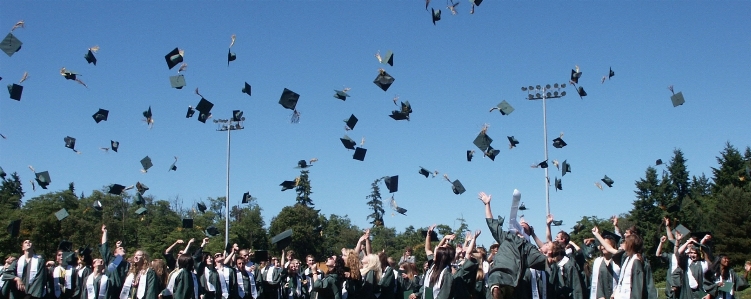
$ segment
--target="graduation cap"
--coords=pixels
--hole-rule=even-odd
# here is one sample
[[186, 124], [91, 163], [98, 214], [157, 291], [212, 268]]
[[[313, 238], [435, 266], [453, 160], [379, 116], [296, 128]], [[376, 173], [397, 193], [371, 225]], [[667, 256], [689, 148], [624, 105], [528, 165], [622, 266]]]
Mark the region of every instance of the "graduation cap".
[[7, 175], [2, 168], [1, 166], [0, 169], [0, 178], [5, 179], [6, 175]]
[[484, 153], [484, 155], [490, 158], [492, 162], [495, 158], [500, 152], [500, 150], [497, 150], [489, 146], [487, 150]]
[[202, 213], [206, 213], [205, 212], [207, 209], [206, 205], [200, 202], [198, 202], [197, 205], [198, 210]]
[[98, 200], [96, 200], [92, 205], [93, 208], [98, 211], [102, 211], [103, 209], [103, 207], [100, 201]]
[[244, 86], [242, 90], [242, 93], [244, 93], [250, 96], [251, 96], [251, 85], [246, 82], [245, 81]]
[[584, 99], [582, 98], [585, 96], [587, 96], [587, 94], [583, 87], [581, 86], [579, 86], [577, 90], [577, 91], [580, 96], [580, 98]]
[[146, 213], [147, 211], [148, 210], [144, 207], [141, 207], [135, 211], [135, 214], [140, 216]]
[[37, 183], [41, 188], [46, 189], [47, 189], [47, 186], [51, 183], [51, 179], [47, 170], [39, 173], [35, 173], [35, 179]]
[[198, 119], [199, 122], [205, 123], [207, 119], [211, 116], [210, 112], [214, 105], [214, 104], [202, 97], [195, 109], [196, 110], [200, 113]]
[[60, 221], [61, 221], [68, 217], [69, 215], [68, 211], [64, 208], [54, 213], [55, 217]]
[[[435, 242], [439, 241], [439, 240], [437, 232], [433, 231], [430, 231], [430, 240], [431, 242]], [[428, 234], [428, 231], [425, 230], [421, 230], [421, 235], [426, 238], [427, 238]]]
[[398, 191], [398, 175], [396, 176], [385, 177], [384, 181], [386, 185], [386, 186], [390, 193], [393, 193]]
[[23, 86], [14, 83], [12, 84], [7, 85], [8, 92], [11, 99], [19, 101], [21, 100], [23, 90]]
[[15, 220], [11, 221], [7, 227], [7, 230], [10, 236], [13, 238], [17, 237], [19, 235], [20, 231], [21, 220], [19, 219], [17, 220]]
[[110, 186], [109, 189], [108, 193], [111, 194], [116, 195], [120, 195], [126, 188], [125, 186], [118, 184], [114, 184]]
[[177, 169], [176, 163], [178, 159], [177, 158], [176, 156], [175, 158], [175, 162], [173, 162], [168, 170], [168, 172], [171, 171], [176, 171]]
[[70, 149], [74, 151], [74, 152], [78, 152], [75, 148], [76, 139], [72, 137], [68, 136], [67, 135], [64, 139], [65, 143], [65, 147]]
[[543, 161], [537, 164], [532, 166], [534, 168], [548, 168], [549, 164], [548, 166], [548, 163], [546, 159], [545, 161]]
[[673, 94], [671, 97], [671, 101], [674, 107], [676, 107], [680, 105], [683, 105], [685, 102], [684, 95], [683, 97], [682, 92], [675, 93], [672, 85], [671, 84], [668, 88]]
[[295, 188], [297, 185], [297, 180], [292, 180], [294, 181], [284, 181], [279, 185], [282, 186], [282, 190], [280, 191], [284, 191]]
[[390, 205], [392, 209], [398, 213], [403, 215], [406, 216], [407, 209], [405, 209], [401, 207], [398, 206], [393, 196], [392, 196], [390, 201]]
[[510, 149], [516, 147], [519, 143], [519, 141], [513, 136], [507, 136], [510, 145]]
[[93, 251], [92, 250], [92, 249], [87, 246], [88, 247], [80, 247], [77, 252], [79, 256], [85, 257], [86, 258], [90, 258]]
[[96, 113], [92, 115], [92, 116], [96, 123], [100, 123], [102, 121], [107, 121], [109, 111], [104, 109], [102, 109], [100, 108]]
[[478, 135], [473, 142], [478, 148], [484, 152], [486, 152], [493, 140], [488, 136], [484, 130], [478, 134]]
[[375, 84], [384, 91], [387, 91], [392, 84], [396, 80], [384, 70], [380, 68], [378, 76], [374, 79], [373, 83]]
[[674, 234], [677, 232], [679, 232], [682, 236], [683, 237], [689, 236], [691, 233], [691, 231], [681, 224], [679, 224], [679, 225], [675, 227], [672, 233]]
[[98, 46], [94, 46], [96, 47], [89, 48], [87, 54], [84, 55], [84, 57], [88, 64], [92, 64], [93, 63], [96, 67], [97, 60], [94, 54], [99, 48]]
[[420, 174], [426, 177], [427, 178], [429, 177], [430, 173], [430, 171], [422, 167], [420, 167], [419, 174]]
[[228, 58], [227, 56], [228, 62], [228, 66], [231, 61], [235, 61], [236, 59], [236, 54], [230, 51], [232, 50], [230, 48], [228, 51]]
[[383, 57], [380, 61], [383, 64], [387, 64], [391, 66], [393, 66], [393, 52], [389, 50]]
[[608, 79], [612, 78], [615, 74], [613, 70], [612, 71], [612, 67], [610, 67], [609, 72]]
[[576, 68], [571, 70], [570, 82], [574, 84], [578, 84], [578, 81], [582, 74], [579, 70], [578, 65]]
[[66, 252], [71, 252], [74, 250], [72, 249], [73, 245], [72, 242], [66, 241], [68, 240], [64, 240], [60, 242], [57, 249]]
[[145, 203], [145, 201], [141, 193], [136, 193], [136, 198], [134, 202], [136, 205], [140, 205]]
[[117, 152], [119, 147], [119, 143], [120, 142], [111, 140], [111, 149], [115, 152]]
[[148, 156], [147, 156], [140, 160], [140, 162], [142, 166], [142, 172], [147, 172], [153, 165], [150, 157]]
[[553, 139], [553, 146], [557, 148], [562, 148], [566, 146], [568, 144], [560, 137]]
[[555, 188], [557, 190], [562, 190], [562, 183], [561, 179], [560, 179], [556, 177], [554, 180]]
[[139, 193], [143, 195], [145, 192], [149, 190], [149, 187], [144, 184], [137, 182], [136, 184], [136, 188]]
[[474, 6], [478, 6], [484, 1], [482, 0], [471, 0], [471, 2], [472, 2]]
[[459, 195], [465, 192], [466, 190], [465, 188], [459, 180], [454, 180], [452, 183], [452, 190], [454, 194]]
[[189, 229], [193, 228], [193, 219], [189, 218], [186, 218], [182, 219], [182, 228], [185, 229]]
[[184, 75], [180, 74], [177, 75], [169, 77], [170, 83], [172, 88], [179, 89], [181, 89], [186, 86], [186, 83]]
[[[614, 244], [618, 244], [620, 241], [621, 237], [614, 233], [607, 230], [602, 230], [601, 233], [601, 237], [604, 239], [609, 239], [614, 241]], [[596, 239], [594, 240], [597, 242], [595, 242], [598, 246], [600, 245], [598, 240]]]
[[552, 226], [561, 226], [563, 225], [563, 221], [561, 220], [553, 220], [552, 222]]
[[351, 96], [347, 94], [347, 90], [346, 89], [344, 90], [335, 90], [334, 98], [341, 99], [339, 100], [346, 101], [347, 96], [348, 97], [350, 97]]
[[191, 106], [189, 106], [187, 111], [186, 114], [186, 118], [191, 118], [194, 114], [196, 110]]
[[304, 169], [312, 166], [312, 164], [308, 165], [306, 160], [299, 160], [297, 164], [298, 166], [294, 168], [299, 169]]
[[14, 54], [20, 50], [23, 43], [12, 34], [12, 32], [9, 32], [0, 44], [0, 49], [4, 52], [10, 57]]
[[268, 261], [269, 257], [268, 251], [264, 250], [256, 250], [253, 255], [253, 260], [254, 262], [259, 263], [263, 261]]
[[364, 161], [365, 156], [367, 152], [367, 149], [360, 147], [356, 147], [353, 155], [353, 159], [361, 161]]
[[467, 150], [466, 153], [466, 157], [468, 162], [471, 162], [472, 158], [473, 158], [474, 150]]
[[346, 149], [355, 149], [355, 147], [357, 144], [356, 142], [346, 135], [342, 138], [340, 138], [340, 140]]
[[605, 175], [603, 179], [601, 179], [602, 182], [606, 184], [609, 188], [611, 188], [614, 182], [613, 180], [606, 175]]
[[570, 173], [571, 171], [570, 163], [569, 165], [565, 159], [561, 164], [562, 176], [565, 176], [566, 173]]
[[254, 199], [250, 194], [249, 192], [245, 192], [243, 195], [242, 199], [242, 203], [244, 204], [248, 203], [253, 199]]
[[658, 166], [663, 164], [663, 161], [661, 159], [657, 159], [655, 162], [655, 166]]
[[291, 110], [296, 110], [296, 105], [298, 102], [300, 95], [286, 88], [285, 88], [280, 98], [279, 103], [281, 105], [285, 108]]
[[177, 48], [175, 48], [175, 49], [171, 51], [166, 55], [165, 54], [165, 59], [169, 69], [171, 69], [178, 64], [182, 62], [183, 62], [183, 51], [182, 51]]
[[521, 211], [527, 210], [527, 209], [524, 203], [522, 202], [520, 206], [519, 205], [518, 210], [523, 210]]
[[205, 235], [210, 238], [216, 236], [220, 234], [219, 229], [214, 226], [208, 226], [204, 232]]
[[441, 19], [441, 10], [436, 10], [432, 8], [431, 7], [432, 15], [432, 21], [435, 26], [436, 21], [440, 21]]
[[502, 102], [497, 105], [497, 107], [495, 107], [491, 108], [491, 112], [496, 109], [499, 110], [502, 115], [507, 115], [511, 113], [515, 110], [507, 101], [503, 100]]
[[277, 235], [272, 238], [272, 244], [275, 244], [278, 250], [282, 250], [287, 247], [291, 244], [293, 231], [292, 229], [289, 229]]
[[355, 114], [352, 114], [346, 121], [345, 119], [346, 127], [349, 130], [353, 130], [358, 121], [358, 118], [353, 115]]

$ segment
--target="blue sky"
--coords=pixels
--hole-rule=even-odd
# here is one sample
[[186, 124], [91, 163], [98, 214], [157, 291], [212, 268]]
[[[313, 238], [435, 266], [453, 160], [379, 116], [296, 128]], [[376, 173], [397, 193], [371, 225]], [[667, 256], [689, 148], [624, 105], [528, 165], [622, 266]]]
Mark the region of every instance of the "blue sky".
[[[431, 1], [431, 7], [443, 10], [443, 19], [434, 26], [422, 1], [3, 1], [0, 5], [0, 27], [9, 29], [21, 19], [27, 26], [14, 32], [24, 45], [12, 58], [0, 54], [0, 76], [4, 85], [16, 82], [28, 71], [22, 101], [0, 100], [0, 132], [9, 138], [0, 141], [0, 165], [8, 172], [18, 171], [26, 183], [32, 175], [26, 165], [51, 172], [50, 191], [65, 189], [70, 181], [87, 194], [108, 185], [145, 183], [156, 198], [182, 201], [183, 206], [225, 194], [227, 136], [213, 124], [184, 118], [185, 110], [201, 99], [192, 92], [197, 86], [204, 97], [214, 103], [214, 118], [229, 118], [233, 109], [245, 111], [245, 130], [232, 132], [231, 205], [237, 205], [246, 190], [259, 199], [267, 224], [284, 206], [294, 204], [294, 191], [280, 192], [279, 183], [299, 175], [297, 160], [319, 158], [310, 171], [315, 206], [326, 214], [348, 215], [358, 226], [367, 227], [365, 199], [375, 178], [399, 174], [398, 204], [408, 209], [407, 217], [389, 212], [385, 223], [402, 231], [408, 225], [419, 227], [437, 223], [459, 225], [454, 219], [464, 216], [472, 229], [484, 228], [483, 207], [476, 195], [480, 190], [494, 195], [494, 213], [507, 216], [513, 189], [521, 190], [528, 221], [542, 229], [545, 215], [543, 170], [528, 167], [543, 160], [542, 102], [527, 100], [521, 86], [567, 82], [570, 71], [577, 64], [583, 73], [580, 83], [590, 95], [581, 100], [569, 86], [566, 97], [548, 101], [548, 143], [562, 131], [568, 146], [560, 150], [549, 146], [550, 159], [568, 160], [573, 170], [563, 178], [563, 191], [551, 192], [551, 211], [569, 229], [582, 215], [605, 217], [630, 211], [635, 183], [658, 157], [667, 161], [677, 147], [685, 153], [691, 175], [709, 174], [726, 141], [742, 148], [748, 146], [748, 68], [751, 63], [750, 1], [485, 1], [470, 15], [470, 2], [462, 0], [454, 17], [442, 1]], [[500, 154], [494, 162], [480, 156], [467, 163], [464, 152], [475, 148], [472, 142], [485, 122]], [[185, 51], [187, 88], [171, 89], [168, 78], [178, 69], [168, 70], [162, 57], [177, 46]], [[386, 93], [372, 83], [381, 66], [373, 56], [378, 51], [394, 51], [394, 67], [384, 67], [396, 80]], [[290, 112], [277, 103], [284, 87], [299, 93], [300, 124], [289, 123]], [[357, 141], [365, 136], [366, 160], [357, 162], [338, 140], [345, 133]], [[449, 183], [439, 177], [426, 179], [418, 174], [420, 165], [463, 182], [468, 192], [454, 196]], [[389, 118], [395, 94], [413, 105], [411, 121], [395, 121]], [[59, 75], [61, 66], [80, 73], [88, 89]], [[686, 104], [674, 108], [670, 101], [669, 84], [685, 94]], [[517, 109], [507, 116], [487, 111], [504, 99]], [[83, 55], [94, 45], [100, 46], [97, 66], [86, 64]], [[140, 114], [151, 105], [156, 123], [149, 131]], [[226, 53], [232, 33], [238, 36], [232, 49], [238, 58], [227, 67]], [[91, 117], [100, 108], [110, 110], [109, 121], [96, 124]], [[139, 160], [148, 154], [155, 165], [147, 174], [141, 174]], [[345, 132], [343, 121], [354, 113], [360, 120], [354, 131]], [[349, 87], [351, 97], [345, 102], [333, 98], [334, 90]], [[602, 191], [593, 185], [607, 174], [616, 183]], [[63, 146], [66, 135], [77, 138], [78, 155]], [[112, 140], [120, 141], [119, 153], [99, 151]], [[509, 151], [505, 137], [514, 135], [521, 143]], [[240, 92], [246, 81], [254, 87], [251, 98]], [[612, 80], [599, 83], [610, 67], [616, 72]], [[33, 193], [27, 183], [27, 199], [49, 191], [39, 189]], [[166, 172], [178, 155], [178, 172]], [[553, 167], [550, 179], [561, 174]]]

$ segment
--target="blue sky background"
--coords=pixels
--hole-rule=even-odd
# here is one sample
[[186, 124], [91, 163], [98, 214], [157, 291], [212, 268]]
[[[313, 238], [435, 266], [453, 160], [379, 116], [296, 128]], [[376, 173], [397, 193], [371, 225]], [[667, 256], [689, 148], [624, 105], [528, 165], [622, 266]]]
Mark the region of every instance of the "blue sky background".
[[[0, 28], [9, 28], [22, 19], [28, 26], [13, 33], [25, 44], [12, 58], [0, 54], [0, 75], [3, 85], [18, 82], [25, 70], [29, 72], [21, 103], [4, 96], [0, 103], [0, 132], [9, 138], [0, 142], [0, 165], [8, 172], [20, 172], [28, 198], [66, 188], [69, 181], [86, 194], [114, 183], [131, 185], [140, 180], [151, 188], [148, 193], [160, 199], [180, 199], [186, 207], [201, 199], [225, 196], [227, 136], [213, 124], [184, 118], [185, 110], [201, 99], [192, 92], [198, 86], [203, 96], [214, 103], [214, 118], [229, 118], [233, 109], [245, 111], [245, 130], [232, 132], [231, 205], [238, 204], [246, 190], [259, 199], [267, 224], [283, 207], [294, 203], [294, 191], [280, 192], [279, 183], [300, 175], [295, 166], [299, 159], [320, 159], [310, 171], [315, 206], [326, 214], [348, 215], [356, 225], [367, 227], [365, 199], [375, 178], [399, 174], [398, 204], [408, 209], [408, 216], [387, 214], [386, 225], [402, 230], [410, 224], [420, 228], [437, 222], [457, 226], [455, 219], [464, 216], [472, 229], [484, 228], [483, 207], [476, 195], [480, 190], [494, 195], [494, 213], [507, 216], [513, 189], [522, 191], [527, 220], [542, 229], [545, 217], [543, 170], [528, 167], [543, 160], [542, 102], [527, 100], [521, 86], [567, 82], [571, 68], [578, 64], [583, 74], [580, 83], [590, 95], [581, 100], [570, 86], [566, 97], [548, 101], [548, 142], [564, 131], [567, 148], [550, 148], [550, 159], [568, 160], [573, 170], [563, 178], [563, 191], [551, 192], [551, 212], [569, 228], [583, 215], [605, 217], [631, 210], [635, 183], [658, 158], [667, 161], [678, 147], [685, 153], [691, 175], [709, 174], [726, 141], [744, 149], [749, 143], [749, 71], [751, 48], [749, 1], [486, 1], [470, 16], [470, 3], [462, 0], [454, 17], [442, 1], [432, 1], [431, 7], [443, 10], [443, 19], [434, 26], [422, 1], [399, 1], [4, 1], [0, 3]], [[488, 133], [501, 153], [494, 162], [480, 156], [467, 163], [465, 153], [484, 123], [491, 124]], [[178, 69], [168, 70], [163, 56], [177, 46], [185, 51], [187, 88], [171, 89], [168, 78]], [[358, 142], [365, 136], [366, 161], [355, 161], [338, 139], [345, 134], [343, 121], [352, 113], [360, 119], [354, 131], [345, 132]], [[386, 93], [372, 83], [381, 66], [373, 56], [378, 51], [394, 51], [394, 66], [384, 68], [397, 80]], [[290, 124], [288, 111], [277, 103], [284, 87], [299, 93], [300, 124]], [[50, 190], [30, 191], [28, 164], [51, 173]], [[454, 196], [449, 183], [439, 177], [426, 179], [418, 174], [420, 165], [462, 181], [468, 192]], [[395, 94], [413, 105], [411, 121], [395, 121], [389, 118]], [[59, 75], [61, 66], [80, 73], [88, 89]], [[507, 116], [487, 111], [504, 99], [517, 109]], [[87, 64], [82, 55], [93, 45], [100, 45], [97, 66]], [[674, 109], [667, 86], [684, 93], [687, 103]], [[231, 35], [236, 33], [236, 60], [227, 67], [226, 55]], [[156, 123], [149, 131], [140, 114], [151, 105]], [[91, 116], [100, 108], [110, 110], [109, 120], [96, 125]], [[155, 165], [147, 174], [141, 174], [139, 160], [148, 154]], [[593, 185], [607, 174], [616, 183], [602, 191]], [[353, 88], [346, 102], [333, 98], [334, 89]], [[66, 135], [77, 138], [78, 155], [63, 146]], [[111, 139], [121, 142], [119, 153], [100, 151]], [[509, 151], [506, 137], [513, 135], [522, 143]], [[254, 87], [251, 98], [240, 92], [246, 81]], [[610, 81], [599, 83], [611, 66], [616, 74]], [[175, 156], [179, 157], [177, 172], [167, 172]], [[481, 236], [483, 243], [491, 243], [488, 234]], [[553, 167], [550, 179], [561, 174]]]

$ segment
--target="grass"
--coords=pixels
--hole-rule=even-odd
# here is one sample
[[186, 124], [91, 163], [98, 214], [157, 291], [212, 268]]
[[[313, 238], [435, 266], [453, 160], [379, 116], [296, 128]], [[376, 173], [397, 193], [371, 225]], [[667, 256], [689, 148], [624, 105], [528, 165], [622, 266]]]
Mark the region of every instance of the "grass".
[[[658, 282], [654, 284], [658, 290], [658, 299], [666, 299], [665, 292], [664, 294], [664, 290], [666, 283], [664, 282]], [[735, 299], [751, 299], [751, 288], [750, 288], [743, 291], [735, 293]]]

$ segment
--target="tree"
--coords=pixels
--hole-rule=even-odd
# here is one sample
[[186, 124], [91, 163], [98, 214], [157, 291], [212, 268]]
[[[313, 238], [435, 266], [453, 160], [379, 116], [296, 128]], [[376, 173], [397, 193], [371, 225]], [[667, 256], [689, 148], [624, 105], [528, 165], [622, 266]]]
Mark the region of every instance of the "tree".
[[311, 207], [315, 206], [310, 196], [312, 194], [309, 177], [309, 170], [303, 168], [300, 175], [299, 181], [297, 184], [296, 190], [297, 194], [296, 198], [296, 202], [305, 206]]
[[746, 163], [738, 150], [728, 142], [727, 142], [723, 151], [721, 151], [720, 156], [716, 158], [720, 168], [712, 168], [714, 185], [711, 191], [715, 194], [719, 193], [726, 186], [734, 186], [739, 187], [744, 183], [738, 178], [745, 175], [745, 169]]
[[234, 219], [230, 227], [230, 242], [237, 243], [240, 248], [252, 248], [252, 249], [265, 247], [271, 241], [265, 228], [265, 223], [261, 214], [262, 208], [256, 203], [253, 197], [247, 206], [240, 207], [234, 206], [230, 214]]
[[[658, 207], [659, 201], [664, 201], [673, 202], [670, 200], [660, 198], [661, 188], [657, 180], [657, 175], [656, 170], [652, 167], [648, 167], [644, 178], [635, 183], [636, 189], [636, 198], [633, 203], [633, 207], [628, 218], [631, 222], [636, 223], [641, 231], [645, 246], [645, 253], [649, 253], [654, 252], [656, 243], [659, 239], [659, 224], [664, 213]], [[663, 175], [663, 183], [665, 182], [664, 177]]]
[[748, 250], [751, 246], [751, 217], [751, 192], [745, 191], [741, 188], [733, 186], [724, 186], [717, 194], [717, 200], [718, 204], [714, 213], [710, 216], [715, 225], [715, 234], [713, 237], [716, 247], [714, 252], [727, 254], [734, 261], [742, 261], [747, 260], [748, 254]]
[[460, 222], [459, 227], [453, 232], [456, 236], [456, 242], [459, 243], [463, 243], [465, 239], [465, 232], [469, 230], [469, 228], [466, 222], [462, 214], [462, 216], [461, 217], [456, 219]]
[[[288, 249], [294, 250], [298, 256], [304, 256], [308, 254], [312, 254], [316, 256], [323, 256], [326, 250], [331, 248], [323, 248], [323, 239], [321, 235], [313, 233], [321, 224], [318, 211], [310, 207], [305, 206], [301, 204], [296, 204], [293, 206], [284, 207], [277, 216], [272, 219], [269, 230], [269, 235], [274, 236], [288, 229], [293, 229], [292, 241]], [[273, 250], [274, 254], [279, 254], [279, 251]], [[261, 245], [254, 245], [261, 249]]]
[[0, 211], [5, 211], [6, 209], [10, 209], [15, 210], [20, 209], [21, 205], [21, 200], [25, 194], [23, 190], [20, 178], [16, 172], [15, 172], [10, 175], [10, 179], [2, 178], [2, 184], [0, 187]]
[[371, 223], [375, 227], [384, 226], [383, 216], [385, 211], [384, 212], [383, 205], [380, 190], [379, 183], [383, 178], [379, 178], [374, 181], [371, 185], [371, 194], [365, 197], [370, 200], [367, 203], [367, 204], [373, 212], [365, 218], [368, 219], [372, 219]]
[[336, 250], [342, 248], [354, 248], [358, 240], [363, 234], [362, 230], [352, 223], [351, 222], [347, 215], [339, 216], [335, 214], [331, 214], [327, 219], [324, 215], [320, 215], [322, 227], [318, 234], [322, 235], [324, 242], [324, 248]]

